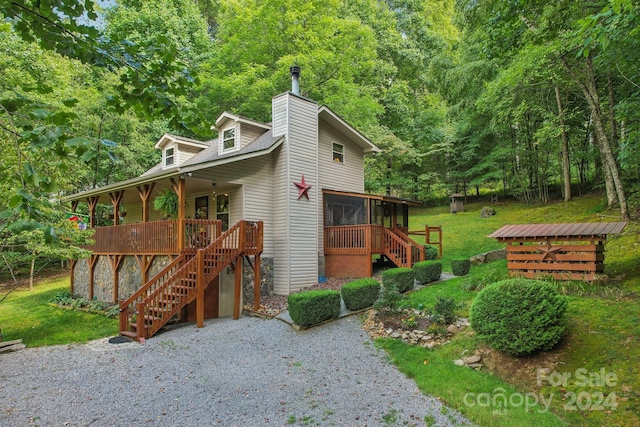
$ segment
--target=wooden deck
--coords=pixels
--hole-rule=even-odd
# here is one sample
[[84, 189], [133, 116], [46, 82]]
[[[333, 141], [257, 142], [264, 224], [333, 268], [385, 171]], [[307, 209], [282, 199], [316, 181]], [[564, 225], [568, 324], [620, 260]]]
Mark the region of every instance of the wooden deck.
[[341, 277], [370, 277], [372, 273], [372, 255], [384, 255], [399, 267], [411, 268], [413, 264], [425, 259], [424, 246], [411, 239], [402, 228], [387, 228], [382, 225], [372, 224], [362, 225], [330, 226], [324, 226], [324, 241], [325, 271], [327, 275]]

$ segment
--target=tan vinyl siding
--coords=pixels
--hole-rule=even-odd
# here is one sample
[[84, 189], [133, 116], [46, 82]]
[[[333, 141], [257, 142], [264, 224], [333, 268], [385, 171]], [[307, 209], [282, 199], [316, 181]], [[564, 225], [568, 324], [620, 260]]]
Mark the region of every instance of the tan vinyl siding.
[[[318, 242], [316, 233], [319, 217], [317, 208], [319, 195], [321, 191], [318, 185], [318, 165], [317, 161], [318, 145], [318, 121], [317, 104], [294, 96], [289, 96], [289, 113], [288, 134], [290, 155], [289, 178], [289, 197], [290, 203], [289, 226], [289, 235], [290, 249], [289, 254], [290, 266], [290, 292], [317, 283], [318, 273]], [[308, 193], [309, 201], [304, 197], [298, 198], [298, 189], [292, 182], [299, 182], [303, 173], [307, 184], [312, 186]]]
[[285, 140], [283, 144], [273, 152], [273, 201], [272, 201], [274, 225], [273, 237], [274, 257], [273, 261], [274, 265], [274, 293], [281, 295], [285, 295], [289, 294], [289, 240], [288, 219], [289, 211], [288, 192], [289, 186], [288, 179], [288, 168], [287, 161], [289, 140]]
[[189, 159], [194, 155], [202, 150], [198, 148], [186, 146], [182, 146], [177, 147], [177, 155], [178, 155], [177, 159], [178, 165], [180, 165]]
[[[319, 184], [321, 189], [326, 189], [360, 193], [364, 192], [364, 153], [363, 149], [347, 139], [344, 135], [321, 120], [319, 128], [319, 148], [318, 152], [319, 178]], [[344, 146], [344, 162], [340, 163], [333, 161], [332, 143], [336, 142]], [[321, 252], [324, 246], [323, 237], [323, 222], [321, 217], [319, 222], [318, 233], [318, 242]], [[322, 216], [323, 208], [321, 196], [318, 205], [318, 211]]]
[[253, 141], [263, 134], [268, 131], [263, 128], [257, 127], [249, 124], [243, 123], [240, 126], [240, 149], [244, 148], [245, 146]]
[[288, 121], [287, 110], [288, 94], [284, 94], [276, 97], [272, 100], [272, 118], [273, 124], [272, 131], [273, 136], [277, 136], [284, 135], [287, 129], [287, 119]]

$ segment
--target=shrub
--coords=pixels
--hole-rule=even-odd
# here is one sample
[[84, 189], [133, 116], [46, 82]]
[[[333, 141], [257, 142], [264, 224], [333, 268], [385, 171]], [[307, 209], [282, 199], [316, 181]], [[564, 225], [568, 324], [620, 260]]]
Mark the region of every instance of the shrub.
[[341, 289], [340, 293], [347, 309], [352, 311], [359, 310], [372, 306], [378, 298], [380, 293], [380, 284], [377, 280], [370, 278], [363, 278], [344, 284]]
[[448, 325], [453, 323], [456, 319], [455, 311], [460, 305], [452, 298], [444, 298], [441, 296], [437, 296], [437, 301], [434, 307], [431, 311], [431, 314], [434, 322], [443, 325]]
[[425, 260], [436, 260], [439, 256], [439, 252], [438, 248], [429, 245], [425, 245], [424, 247], [425, 255]]
[[471, 266], [470, 259], [455, 259], [451, 261], [452, 273], [456, 276], [464, 276], [468, 274]]
[[415, 263], [413, 267], [413, 272], [414, 270], [416, 280], [421, 284], [428, 283], [438, 280], [440, 278], [442, 271], [442, 263], [439, 261], [420, 261], [422, 262]]
[[474, 273], [467, 277], [464, 282], [460, 285], [460, 288], [465, 291], [479, 291], [491, 284], [508, 278], [508, 271], [504, 264], [500, 263], [491, 263], [474, 268]]
[[377, 310], [382, 312], [383, 311], [394, 313], [398, 312], [398, 306], [400, 302], [404, 297], [398, 290], [397, 286], [393, 283], [387, 284], [385, 285], [383, 282], [382, 288], [379, 299], [375, 302], [374, 307]]
[[340, 304], [341, 298], [339, 292], [334, 290], [315, 290], [288, 295], [288, 307], [290, 316], [295, 323], [303, 327], [314, 325], [333, 318], [337, 318], [340, 312]]
[[412, 289], [414, 285], [414, 273], [412, 269], [408, 268], [394, 268], [386, 270], [382, 273], [382, 282], [383, 286], [387, 286], [393, 283], [401, 294]]
[[526, 355], [538, 350], [547, 350], [553, 347], [560, 339], [565, 327], [565, 318], [568, 302], [567, 297], [560, 295], [552, 285], [541, 281], [524, 279], [509, 279], [491, 284], [477, 294], [471, 308], [470, 323], [479, 338], [495, 349], [516, 356]]

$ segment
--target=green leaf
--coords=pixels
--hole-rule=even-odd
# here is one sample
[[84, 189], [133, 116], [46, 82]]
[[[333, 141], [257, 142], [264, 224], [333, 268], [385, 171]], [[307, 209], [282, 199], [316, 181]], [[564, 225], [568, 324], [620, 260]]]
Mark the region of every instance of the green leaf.
[[101, 139], [100, 142], [105, 146], [111, 148], [117, 147], [119, 145], [115, 142], [107, 139]]
[[62, 101], [63, 105], [64, 105], [67, 107], [75, 107], [78, 103], [79, 102], [78, 100], [74, 98], [70, 98]]

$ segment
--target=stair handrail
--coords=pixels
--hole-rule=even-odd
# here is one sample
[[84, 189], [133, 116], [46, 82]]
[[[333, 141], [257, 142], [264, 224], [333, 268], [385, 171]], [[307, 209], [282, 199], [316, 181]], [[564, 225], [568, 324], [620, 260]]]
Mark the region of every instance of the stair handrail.
[[[146, 296], [142, 297], [145, 292], [141, 290], [137, 292], [139, 300], [134, 299], [130, 303], [137, 301], [135, 312], [137, 319], [136, 335], [138, 339], [145, 339], [150, 337], [185, 306], [195, 299], [197, 292], [197, 287], [194, 279], [194, 286], [189, 287], [185, 290], [176, 291], [173, 287], [180, 283], [180, 279], [190, 280], [189, 273], [197, 273], [197, 257], [192, 257], [159, 285], [152, 290], [145, 285], [146, 291]], [[207, 246], [201, 250], [205, 257], [219, 255], [222, 249], [225, 255], [223, 262], [213, 264], [214, 268], [207, 274], [206, 283], [211, 279], [216, 276], [238, 256], [245, 250], [240, 245], [244, 240], [241, 235], [245, 232], [246, 220], [241, 220]], [[169, 310], [163, 311], [159, 316], [148, 313], [151, 303], [157, 301], [162, 296], [168, 296], [173, 291], [179, 295], [179, 304], [173, 305]], [[128, 315], [126, 328], [120, 331], [128, 330], [131, 320]], [[184, 288], [184, 283], [180, 286]]]
[[132, 308], [136, 311], [134, 307], [131, 307], [135, 301], [141, 300], [141, 295], [148, 293], [151, 288], [155, 285], [170, 271], [177, 268], [184, 260], [184, 255], [181, 254], [148, 281], [128, 298], [124, 300], [119, 301], [119, 315], [120, 331], [124, 331], [128, 330], [131, 319], [130, 313]]
[[404, 231], [396, 227], [395, 226], [392, 230], [395, 234], [409, 244], [418, 252], [419, 256], [419, 261], [423, 261], [426, 259], [424, 246], [418, 243], [407, 235]]
[[[406, 242], [391, 230], [385, 227], [385, 255], [393, 261], [397, 265], [401, 267], [406, 267], [411, 268], [412, 264], [412, 258], [406, 255], [411, 253], [412, 246], [407, 242]], [[388, 239], [396, 243], [398, 247], [403, 250], [404, 257], [403, 257], [390, 251], [390, 245], [387, 239]], [[402, 258], [406, 258], [406, 262], [402, 262]]]

